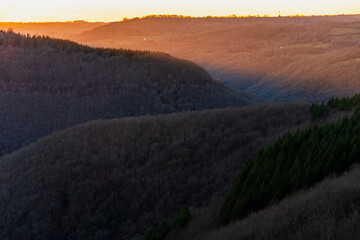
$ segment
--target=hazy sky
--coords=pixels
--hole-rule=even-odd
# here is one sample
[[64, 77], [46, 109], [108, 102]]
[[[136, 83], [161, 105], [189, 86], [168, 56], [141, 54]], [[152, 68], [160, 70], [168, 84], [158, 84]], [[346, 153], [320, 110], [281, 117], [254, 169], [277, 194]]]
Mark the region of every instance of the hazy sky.
[[91, 21], [113, 21], [120, 20], [125, 17], [129, 17], [142, 16], [152, 14], [177, 14], [197, 16], [218, 15], [229, 15], [233, 14], [240, 15], [262, 15], [267, 14], [276, 16], [279, 9], [282, 15], [288, 15], [301, 14], [310, 15], [314, 14], [318, 15], [331, 14], [360, 14], [360, 0], [220, 0], [216, 1], [212, 0], [109, 0], [1, 0], [0, 15], [0, 21], [60, 21], [75, 20], [79, 19]]

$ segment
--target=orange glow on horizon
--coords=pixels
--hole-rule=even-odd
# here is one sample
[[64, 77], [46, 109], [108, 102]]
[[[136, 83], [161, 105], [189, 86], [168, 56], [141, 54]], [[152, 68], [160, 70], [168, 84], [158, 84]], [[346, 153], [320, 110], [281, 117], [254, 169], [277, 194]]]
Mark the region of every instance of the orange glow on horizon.
[[253, 0], [249, 1], [239, 0], [224, 0], [220, 1], [208, 0], [199, 0], [195, 1], [189, 0], [175, 0], [171, 1], [159, 0], [145, 1], [147, 0], [134, 0], [130, 2], [118, 0], [94, 0], [90, 1], [82, 0], [67, 0], [57, 1], [35, 0], [31, 1], [25, 0], [5, 0], [0, 9], [0, 22], [50, 22], [59, 21], [63, 22], [81, 19], [82, 20], [95, 22], [100, 21], [110, 22], [111, 21], [119, 21], [125, 18], [131, 18], [155, 14], [158, 15], [164, 14], [185, 15], [198, 17], [201, 16], [226, 16], [234, 14], [240, 16], [262, 16], [266, 15], [273, 16], [277, 16], [280, 9], [282, 16], [287, 16], [299, 14], [308, 16], [313, 15], [329, 15], [352, 14], [360, 14], [360, 5], [359, 0], [296, 0], [292, 1], [278, 0], [269, 1], [267, 0]]
[[[138, 17], [139, 16], [131, 17], [124, 17], [123, 19], [119, 19], [114, 21], [104, 21], [100, 20], [89, 21], [81, 19], [66, 20], [62, 20], [30, 21], [23, 21], [19, 20], [9, 21], [0, 21], [0, 23], [22, 24], [27, 23], [64, 23], [85, 22], [100, 22], [98, 23], [105, 22], [103, 23], [110, 22], [119, 22], [132, 20], [136, 19], [157, 18], [276, 18], [280, 16], [276, 15], [272, 15], [266, 14], [262, 15], [256, 14], [258, 15], [238, 15], [232, 14], [234, 15], [218, 16], [211, 15], [203, 16], [195, 16], [167, 14], [162, 14], [158, 15], [149, 15]], [[328, 17], [335, 16], [359, 16], [360, 19], [360, 14], [347, 14], [341, 13], [343, 14], [336, 14], [314, 15], [316, 14], [310, 15], [299, 14], [289, 15], [280, 15], [284, 18], [301, 17], [321, 17], [330, 16]]]

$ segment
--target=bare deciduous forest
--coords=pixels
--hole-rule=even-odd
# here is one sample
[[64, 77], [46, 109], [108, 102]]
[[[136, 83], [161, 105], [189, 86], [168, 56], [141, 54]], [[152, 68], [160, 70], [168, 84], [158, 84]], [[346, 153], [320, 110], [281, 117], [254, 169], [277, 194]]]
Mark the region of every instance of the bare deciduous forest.
[[292, 103], [290, 104], [269, 104], [221, 110], [211, 110], [103, 121], [95, 121], [54, 134], [18, 151], [4, 157], [0, 161], [0, 204], [0, 228], [8, 229], [0, 238], [5, 239], [21, 240], [24, 233], [31, 239], [91, 239], [104, 238], [125, 239], [144, 232], [148, 227], [161, 221], [163, 217], [171, 216], [183, 206], [189, 206], [193, 208], [204, 206], [213, 199], [222, 196], [229, 186], [245, 161], [254, 154], [258, 147], [274, 139], [290, 129], [294, 130], [310, 124], [312, 120], [309, 103]]
[[208, 207], [197, 211], [193, 221], [181, 233], [171, 234], [167, 239], [178, 240], [200, 240], [204, 239], [213, 240], [243, 240], [247, 239], [262, 240], [281, 240], [290, 239], [299, 240], [304, 239], [313, 240], [358, 239], [360, 236], [360, 232], [357, 226], [360, 219], [360, 208], [359, 201], [360, 191], [358, 182], [360, 174], [359, 167], [360, 166], [356, 165], [347, 172], [341, 176], [328, 178], [312, 188], [298, 192], [277, 204], [266, 209], [252, 214], [242, 221], [235, 222], [219, 230], [216, 228], [216, 224], [218, 215], [216, 213], [220, 211], [220, 206], [219, 201], [215, 201]]

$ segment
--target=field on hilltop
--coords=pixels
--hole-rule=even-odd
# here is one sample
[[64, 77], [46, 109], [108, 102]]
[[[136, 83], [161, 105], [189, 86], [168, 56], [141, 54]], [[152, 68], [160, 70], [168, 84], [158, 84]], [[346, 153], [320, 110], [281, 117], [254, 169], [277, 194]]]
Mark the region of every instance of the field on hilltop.
[[119, 47], [167, 52], [175, 56], [191, 60], [206, 68], [213, 76], [233, 87], [250, 92], [271, 101], [290, 101], [302, 99], [309, 101], [322, 101], [334, 96], [338, 97], [342, 96], [351, 95], [360, 91], [360, 15], [352, 16], [302, 17], [262, 18], [154, 18], [135, 19], [108, 24], [80, 34], [74, 40], [95, 46]]

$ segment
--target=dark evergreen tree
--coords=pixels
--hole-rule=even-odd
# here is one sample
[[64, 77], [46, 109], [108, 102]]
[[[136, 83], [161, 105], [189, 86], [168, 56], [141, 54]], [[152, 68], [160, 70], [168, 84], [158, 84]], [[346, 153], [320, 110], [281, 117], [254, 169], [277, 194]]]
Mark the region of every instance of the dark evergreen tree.
[[299, 130], [294, 134], [287, 133], [281, 138], [259, 150], [255, 157], [246, 164], [238, 175], [234, 183], [223, 204], [219, 219], [221, 225], [227, 224], [236, 219], [245, 217], [249, 213], [263, 208], [272, 202], [277, 202], [293, 192], [303, 188], [311, 186], [320, 181], [325, 177], [335, 173], [339, 174], [343, 172], [356, 161], [360, 160], [360, 148], [358, 148], [360, 132], [360, 107], [357, 107], [359, 102], [359, 96], [358, 94], [351, 98], [338, 99], [334, 98], [329, 100], [328, 104], [312, 105], [312, 111], [314, 118], [323, 117], [329, 108], [335, 107], [339, 110], [349, 110], [357, 106], [354, 114], [350, 119], [346, 117], [340, 122], [336, 124], [326, 124], [322, 126], [314, 126], [310, 128]]

